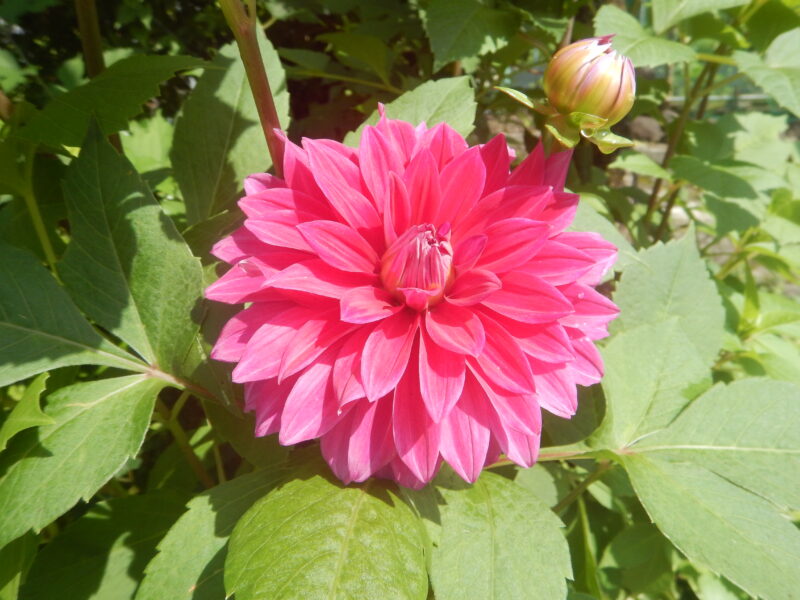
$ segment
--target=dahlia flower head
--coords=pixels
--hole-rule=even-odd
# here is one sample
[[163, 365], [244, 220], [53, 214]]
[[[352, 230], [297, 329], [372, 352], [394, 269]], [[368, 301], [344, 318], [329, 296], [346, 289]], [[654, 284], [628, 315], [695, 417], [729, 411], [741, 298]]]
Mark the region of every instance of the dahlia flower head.
[[593, 341], [607, 335], [607, 324], [619, 313], [614, 303], [593, 289], [615, 260], [617, 248], [594, 233], [565, 232], [577, 210], [578, 196], [562, 191], [571, 151], [545, 157], [540, 145], [510, 173], [512, 155], [502, 134], [483, 145], [471, 147], [446, 123], [429, 128], [387, 118], [382, 111], [378, 125], [365, 127], [357, 149], [329, 140], [304, 139], [301, 147], [284, 138], [283, 179], [261, 173], [248, 177], [239, 205], [246, 216], [243, 226], [214, 246], [212, 254], [233, 266], [205, 292], [209, 299], [247, 306], [224, 326], [210, 356], [234, 363], [233, 380], [244, 384], [245, 408], [255, 413], [256, 437], [278, 432], [280, 444], [292, 445], [319, 437], [324, 458], [344, 484], [374, 476], [392, 479], [405, 487], [420, 488], [433, 478], [444, 460], [469, 483], [502, 454], [521, 466], [531, 466], [537, 458], [542, 426], [541, 408], [567, 419], [577, 411], [577, 386], [599, 382], [604, 366]]

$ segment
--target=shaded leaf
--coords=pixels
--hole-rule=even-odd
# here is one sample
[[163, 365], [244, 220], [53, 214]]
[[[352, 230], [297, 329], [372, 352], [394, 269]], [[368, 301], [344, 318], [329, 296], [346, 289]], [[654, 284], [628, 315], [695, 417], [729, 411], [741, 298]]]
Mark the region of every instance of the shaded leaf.
[[661, 33], [672, 26], [690, 17], [712, 11], [730, 8], [747, 4], [750, 0], [653, 0], [652, 4], [654, 28], [657, 33]]
[[19, 588], [32, 563], [39, 545], [39, 539], [34, 533], [28, 532], [7, 545], [0, 549], [0, 600], [17, 600]]
[[0, 310], [0, 385], [5, 385], [44, 371], [63, 366], [85, 364], [101, 364], [141, 371], [145, 366], [132, 356], [109, 343], [97, 333], [80, 313], [72, 301], [51, 275], [33, 256], [22, 250], [0, 243]]
[[141, 111], [141, 105], [150, 98], [158, 94], [158, 84], [179, 71], [199, 67], [205, 64], [202, 60], [188, 56], [144, 55], [135, 55], [114, 64], [89, 82], [55, 98], [41, 111], [34, 115], [18, 133], [20, 137], [35, 142], [55, 147], [60, 145], [79, 146], [84, 137], [91, 115], [95, 115], [99, 122], [102, 132], [107, 135], [124, 129], [130, 119]]
[[202, 271], [198, 260], [193, 257], [172, 223], [159, 206], [128, 160], [119, 155], [96, 127], [92, 126], [79, 156], [70, 167], [64, 187], [70, 218], [72, 239], [59, 266], [59, 271], [74, 300], [93, 320], [129, 344], [149, 363], [173, 373], [186, 353], [198, 327], [192, 320], [192, 311], [202, 292]]

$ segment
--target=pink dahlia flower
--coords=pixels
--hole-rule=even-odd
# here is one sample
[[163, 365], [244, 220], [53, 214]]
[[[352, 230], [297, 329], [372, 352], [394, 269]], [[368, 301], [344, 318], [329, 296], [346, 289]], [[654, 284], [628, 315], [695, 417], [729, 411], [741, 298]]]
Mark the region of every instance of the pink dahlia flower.
[[539, 147], [511, 173], [510, 154], [503, 136], [471, 149], [460, 135], [444, 124], [429, 128], [383, 117], [376, 127], [365, 127], [358, 149], [328, 140], [304, 140], [301, 148], [286, 140], [283, 180], [264, 173], [251, 176], [245, 182], [246, 195], [238, 204], [247, 216], [244, 226], [214, 246], [214, 254], [233, 267], [206, 291], [209, 299], [248, 306], [225, 324], [211, 357], [237, 363], [232, 378], [244, 384], [246, 409], [255, 412], [257, 437], [277, 432], [284, 446], [320, 437], [322, 453], [336, 475], [346, 483], [376, 475], [418, 488], [434, 477], [443, 460], [470, 483], [502, 453], [519, 465], [530, 466], [536, 461], [541, 431], [541, 407], [564, 418], [573, 415], [577, 406], [576, 384], [591, 385], [602, 378], [602, 361], [592, 341], [607, 336], [607, 324], [619, 312], [613, 303], [593, 289], [615, 258], [616, 248], [596, 234], [565, 232], [574, 215], [579, 197], [562, 191], [570, 152], [545, 157]]

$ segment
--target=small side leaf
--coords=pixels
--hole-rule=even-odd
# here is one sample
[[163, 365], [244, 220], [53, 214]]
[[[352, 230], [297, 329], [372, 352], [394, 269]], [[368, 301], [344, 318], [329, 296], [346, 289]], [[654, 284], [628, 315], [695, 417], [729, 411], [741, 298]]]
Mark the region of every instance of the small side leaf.
[[54, 423], [53, 419], [41, 411], [40, 404], [40, 397], [45, 388], [49, 373], [43, 373], [31, 382], [26, 389], [21, 399], [15, 406], [0, 428], [0, 451], [4, 450], [9, 440], [18, 433], [26, 429], [42, 425], [46, 425]]

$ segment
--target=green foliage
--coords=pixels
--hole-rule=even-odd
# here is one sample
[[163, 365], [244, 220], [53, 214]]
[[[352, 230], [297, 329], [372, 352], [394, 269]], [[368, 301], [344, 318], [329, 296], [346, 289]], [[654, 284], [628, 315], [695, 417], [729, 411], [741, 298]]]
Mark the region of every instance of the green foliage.
[[[0, 6], [0, 304], [0, 600], [59, 598], [159, 599], [364, 598], [704, 599], [793, 598], [800, 587], [800, 386], [800, 148], [797, 141], [800, 106], [800, 4], [795, 0], [661, 0], [626, 2], [503, 0], [273, 0], [257, 3], [260, 49], [284, 130], [291, 139], [335, 137], [356, 148], [365, 124], [377, 123], [382, 103], [387, 116], [429, 126], [445, 122], [475, 145], [502, 131], [521, 160], [543, 135], [541, 75], [557, 47], [580, 38], [614, 33], [613, 45], [636, 64], [639, 95], [632, 112], [610, 135], [635, 139], [635, 146], [606, 158], [584, 142], [576, 147], [565, 186], [582, 197], [570, 231], [595, 231], [618, 247], [618, 258], [597, 288], [621, 309], [599, 347], [606, 371], [601, 384], [580, 389], [578, 413], [570, 420], [544, 415], [539, 465], [521, 470], [502, 457], [470, 486], [445, 467], [431, 484], [415, 492], [380, 479], [344, 486], [333, 478], [315, 442], [302, 449], [281, 447], [275, 435], [258, 439], [228, 364], [210, 359], [210, 347], [236, 308], [204, 301], [202, 292], [222, 271], [209, 253], [213, 244], [243, 222], [237, 201], [246, 176], [272, 167], [241, 57], [217, 4], [171, 1], [98, 3], [106, 71], [87, 80], [72, 3], [8, 1]], [[555, 135], [581, 137], [570, 128], [555, 128]]]

